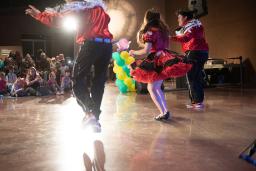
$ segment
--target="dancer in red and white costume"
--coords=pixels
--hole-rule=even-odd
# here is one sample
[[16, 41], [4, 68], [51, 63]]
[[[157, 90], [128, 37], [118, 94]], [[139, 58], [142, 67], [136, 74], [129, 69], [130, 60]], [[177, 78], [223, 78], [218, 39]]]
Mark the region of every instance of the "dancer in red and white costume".
[[[107, 68], [112, 55], [112, 39], [113, 37], [108, 28], [110, 18], [105, 9], [105, 3], [101, 0], [66, 0], [66, 4], [52, 8], [48, 8], [42, 12], [30, 5], [26, 12], [29, 15], [46, 25], [54, 27], [60, 27], [64, 19], [69, 16], [75, 16], [78, 20], [78, 26], [76, 42], [82, 46], [79, 54], [75, 61], [75, 64], [73, 70], [73, 91], [76, 97], [78, 103], [83, 109], [85, 113], [84, 124], [87, 125], [92, 125], [96, 132], [101, 130], [101, 126], [99, 122], [99, 117], [101, 112], [100, 108], [104, 91], [104, 86], [106, 79]], [[93, 64], [95, 69], [95, 73], [91, 86], [89, 78], [91, 78], [90, 73]]]
[[203, 100], [204, 102], [204, 97], [203, 82], [204, 84], [203, 75], [203, 68], [205, 63], [208, 59], [208, 54], [209, 48], [207, 43], [205, 39], [204, 28], [201, 22], [197, 19], [193, 19], [193, 12], [187, 11], [178, 11], [178, 23], [180, 28], [176, 32], [176, 36], [171, 37], [171, 40], [176, 41], [181, 43], [183, 51], [186, 55], [187, 59], [193, 62], [193, 66], [189, 73], [187, 74], [188, 82], [190, 89], [190, 94], [191, 104], [187, 104], [187, 108], [193, 108], [200, 109], [204, 107]]

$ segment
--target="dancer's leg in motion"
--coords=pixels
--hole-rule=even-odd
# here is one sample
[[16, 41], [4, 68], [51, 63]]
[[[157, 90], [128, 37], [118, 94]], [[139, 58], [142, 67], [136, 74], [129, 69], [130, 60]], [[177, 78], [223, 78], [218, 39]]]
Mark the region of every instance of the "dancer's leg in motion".
[[196, 52], [190, 52], [188, 56], [187, 56], [189, 60], [193, 61], [193, 66], [191, 70], [187, 75], [188, 81], [188, 83], [190, 86], [191, 91], [190, 96], [192, 100], [192, 105], [193, 103], [198, 104], [198, 105], [204, 107], [200, 104], [202, 104], [204, 100], [204, 90], [203, 83], [204, 85], [203, 73], [203, 69], [204, 65], [208, 58], [208, 53]]
[[159, 92], [163, 90], [161, 90], [161, 86], [163, 81], [155, 81], [157, 82], [149, 83], [148, 84], [148, 90], [153, 101], [159, 110], [162, 115], [166, 113], [167, 111], [166, 104], [163, 94], [159, 93]]
[[105, 83], [107, 79], [107, 75], [108, 65], [109, 65], [112, 53], [112, 44], [100, 44], [101, 48], [101, 50], [99, 53], [99, 59], [98, 57], [94, 64], [95, 73], [94, 77], [92, 81], [91, 94], [92, 99], [94, 103], [93, 113], [98, 121], [101, 111], [100, 109], [101, 105], [102, 99], [104, 92]]
[[90, 73], [91, 67], [92, 66], [94, 62], [94, 58], [90, 57], [94, 54], [89, 53], [87, 53], [91, 51], [87, 51], [91, 48], [89, 43], [85, 43], [81, 49], [81, 50], [78, 57], [75, 62], [75, 65], [73, 71], [73, 91], [75, 96], [78, 103], [83, 109], [85, 113], [85, 115], [87, 118], [90, 114], [92, 110], [93, 105], [94, 105], [92, 100], [90, 96], [91, 92], [90, 91], [90, 77], [88, 73]]
[[159, 97], [161, 100], [162, 105], [164, 109], [164, 113], [168, 112], [168, 110], [166, 100], [164, 94], [164, 93], [161, 88], [162, 83], [161, 82], [159, 89], [158, 87], [157, 92], [159, 96]]
[[[100, 108], [104, 91], [104, 86], [106, 79], [106, 74], [108, 65], [111, 58], [112, 50], [112, 43], [101, 43], [89, 41], [86, 41], [82, 47], [78, 57], [75, 63], [73, 75], [73, 91], [77, 100], [78, 104], [82, 107], [85, 113], [84, 126], [92, 125], [95, 132], [101, 132], [101, 126], [99, 122], [99, 116], [101, 112]], [[91, 83], [92, 74], [90, 74], [92, 65], [94, 65], [95, 73]]]

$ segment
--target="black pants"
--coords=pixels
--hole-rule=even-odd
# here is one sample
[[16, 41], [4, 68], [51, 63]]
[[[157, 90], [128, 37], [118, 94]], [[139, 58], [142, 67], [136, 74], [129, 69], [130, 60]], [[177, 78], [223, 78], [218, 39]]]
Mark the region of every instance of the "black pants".
[[186, 56], [189, 61], [192, 61], [193, 65], [192, 69], [190, 71], [187, 75], [190, 92], [189, 94], [192, 103], [200, 103], [204, 101], [204, 89], [203, 91], [204, 82], [203, 69], [204, 65], [208, 59], [208, 52], [206, 51], [188, 51], [190, 52], [186, 52]]
[[[79, 105], [83, 108], [84, 112], [92, 112], [95, 116], [98, 120], [101, 112], [100, 108], [104, 91], [104, 85], [106, 81], [107, 70], [112, 54], [112, 44], [102, 43], [90, 41], [86, 41], [82, 47], [76, 60], [75, 59], [75, 64], [73, 70], [73, 92]], [[91, 69], [94, 65], [94, 74], [92, 77]]]

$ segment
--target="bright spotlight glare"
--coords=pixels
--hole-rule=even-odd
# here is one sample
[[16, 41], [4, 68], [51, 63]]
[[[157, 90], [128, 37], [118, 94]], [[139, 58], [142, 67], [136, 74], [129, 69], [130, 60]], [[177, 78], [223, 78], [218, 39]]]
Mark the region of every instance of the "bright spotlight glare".
[[114, 34], [115, 36], [119, 36], [122, 32], [124, 28], [126, 20], [126, 18], [124, 14], [121, 10], [110, 9], [108, 12], [109, 15], [111, 19], [110, 22], [109, 26], [110, 32]]
[[68, 16], [70, 17], [65, 18], [63, 22], [63, 28], [68, 31], [73, 31], [77, 30], [78, 24], [78, 22], [76, 18], [74, 17]]

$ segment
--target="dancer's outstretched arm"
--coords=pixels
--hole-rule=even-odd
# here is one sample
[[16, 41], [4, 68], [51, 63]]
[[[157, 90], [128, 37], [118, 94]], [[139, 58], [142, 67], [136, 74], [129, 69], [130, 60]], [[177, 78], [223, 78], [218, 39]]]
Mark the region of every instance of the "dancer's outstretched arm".
[[143, 49], [137, 50], [130, 50], [129, 53], [131, 56], [140, 56], [144, 55], [149, 54], [152, 47], [152, 43], [145, 43], [145, 47]]
[[188, 32], [182, 35], [171, 36], [170, 38], [172, 41], [183, 42], [187, 42], [191, 40], [195, 33], [193, 32], [195, 31], [192, 31]]
[[46, 11], [42, 12], [35, 7], [31, 5], [29, 5], [25, 12], [28, 16], [29, 15], [42, 23], [48, 26], [59, 27], [61, 26], [61, 19], [62, 19], [64, 15], [68, 15], [66, 14], [70, 12], [61, 13], [53, 12], [48, 12]]

